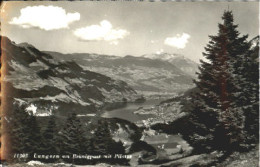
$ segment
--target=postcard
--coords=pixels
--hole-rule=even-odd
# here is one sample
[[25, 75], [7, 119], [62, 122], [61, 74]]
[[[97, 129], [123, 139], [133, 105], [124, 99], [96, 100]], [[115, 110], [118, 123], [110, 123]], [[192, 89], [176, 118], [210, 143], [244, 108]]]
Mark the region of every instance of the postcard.
[[255, 1], [244, 2], [240, 1], [218, 2], [192, 1], [39, 1], [2, 1], [1, 6], [1, 165], [5, 167], [53, 167], [108, 166], [187, 167], [204, 166], [229, 167], [239, 166], [248, 167], [257, 167], [259, 162], [259, 6], [259, 2]]

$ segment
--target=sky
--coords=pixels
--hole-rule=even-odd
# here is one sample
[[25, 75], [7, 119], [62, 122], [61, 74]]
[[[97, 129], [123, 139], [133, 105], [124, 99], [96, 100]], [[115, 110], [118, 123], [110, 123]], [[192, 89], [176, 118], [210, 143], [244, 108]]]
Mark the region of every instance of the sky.
[[17, 43], [27, 42], [33, 45], [40, 50], [49, 51], [55, 51], [63, 53], [93, 53], [122, 56], [128, 55], [141, 56], [145, 54], [173, 53], [182, 54], [186, 57], [196, 62], [203, 58], [202, 53], [206, 45], [209, 41], [208, 35], [216, 35], [218, 31], [218, 23], [222, 22], [221, 17], [228, 8], [233, 11], [235, 23], [239, 25], [238, 29], [241, 35], [249, 34], [249, 40], [259, 34], [259, 2], [132, 2], [123, 1], [111, 2], [104, 1], [98, 2], [75, 1], [37, 2], [20, 1], [12, 2], [8, 1], [3, 4], [1, 8], [1, 33]]

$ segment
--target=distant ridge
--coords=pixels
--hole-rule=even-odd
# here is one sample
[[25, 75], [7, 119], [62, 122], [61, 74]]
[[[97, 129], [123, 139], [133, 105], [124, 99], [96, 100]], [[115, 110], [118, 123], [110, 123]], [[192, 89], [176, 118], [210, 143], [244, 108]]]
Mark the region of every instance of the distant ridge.
[[[176, 63], [171, 59], [172, 61], [162, 59], [158, 59], [146, 58], [145, 56], [137, 57], [129, 55], [123, 57], [108, 55], [102, 55], [86, 53], [81, 53], [63, 54], [55, 52], [44, 52], [51, 55], [60, 61], [68, 60], [72, 58], [76, 62], [84, 69], [97, 72], [108, 76], [115, 79], [122, 80], [126, 82], [133, 88], [138, 91], [147, 93], [151, 92], [168, 93], [176, 92], [186, 90], [194, 86], [192, 81], [195, 76], [195, 69], [198, 66], [191, 61], [184, 59], [175, 59]], [[189, 74], [189, 70], [193, 75]]]
[[27, 43], [16, 44], [6, 37], [3, 37], [4, 43], [2, 50], [6, 56], [7, 69], [8, 73], [3, 81], [7, 83], [8, 88], [10, 91], [9, 95], [15, 102], [22, 103], [28, 106], [33, 105], [37, 107], [37, 112], [49, 112], [53, 106], [55, 106], [55, 110], [61, 114], [73, 111], [84, 114], [94, 112], [111, 103], [120, 102], [124, 103], [127, 102], [133, 102], [141, 96], [125, 82], [120, 80], [116, 80], [104, 75], [84, 69], [76, 62], [73, 59], [63, 60], [54, 59], [52, 55], [40, 51], [33, 46]]
[[196, 74], [197, 73], [199, 64], [189, 59], [183, 55], [181, 54], [159, 53], [161, 54], [148, 54], [141, 56], [143, 57], [151, 59], [160, 60], [166, 61], [171, 63], [180, 69], [187, 74], [188, 74], [195, 78], [197, 77]]

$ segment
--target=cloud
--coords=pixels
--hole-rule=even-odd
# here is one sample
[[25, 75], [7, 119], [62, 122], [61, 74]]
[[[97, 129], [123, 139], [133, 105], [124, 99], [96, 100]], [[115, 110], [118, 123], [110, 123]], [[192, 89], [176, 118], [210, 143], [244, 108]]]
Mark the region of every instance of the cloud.
[[185, 48], [187, 43], [188, 43], [188, 38], [189, 40], [190, 36], [191, 35], [184, 33], [180, 36], [178, 33], [177, 36], [173, 37], [169, 37], [165, 39], [164, 44], [181, 49]]
[[100, 22], [100, 25], [92, 25], [85, 27], [76, 29], [74, 32], [74, 35], [78, 37], [80, 40], [87, 41], [102, 41], [100, 40], [108, 41], [111, 43], [109, 44], [117, 45], [119, 39], [123, 39], [125, 36], [129, 35], [129, 32], [127, 30], [121, 29], [114, 29], [112, 25], [109, 21], [105, 20], [104, 20]]
[[55, 30], [65, 28], [69, 28], [69, 24], [75, 21], [81, 20], [80, 19], [80, 15], [78, 12], [72, 13], [66, 13], [65, 9], [55, 6], [45, 6], [42, 5], [38, 6], [29, 6], [20, 10], [20, 15], [21, 16], [12, 18], [12, 20], [8, 23], [20, 26], [24, 28], [29, 28], [33, 27], [42, 29], [47, 31], [51, 30]]

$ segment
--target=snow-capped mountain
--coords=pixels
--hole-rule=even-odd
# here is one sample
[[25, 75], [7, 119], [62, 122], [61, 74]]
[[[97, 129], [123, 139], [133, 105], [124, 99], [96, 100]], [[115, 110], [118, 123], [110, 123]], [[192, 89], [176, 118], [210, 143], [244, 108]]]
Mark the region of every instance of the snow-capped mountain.
[[141, 57], [143, 57], [151, 59], [158, 59], [166, 61], [172, 60], [178, 57], [182, 57], [182, 55], [178, 54], [170, 54], [162, 52], [163, 53], [150, 54], [146, 54]]
[[180, 69], [181, 70], [187, 74], [188, 74], [195, 78], [196, 76], [196, 72], [198, 72], [198, 64], [195, 62], [189, 59], [183, 55], [179, 54], [162, 53], [158, 54], [148, 54], [141, 56], [150, 59], [161, 60], [169, 62]]
[[[98, 73], [85, 70], [74, 61], [59, 61], [50, 55], [40, 51], [28, 43], [16, 44], [4, 36], [2, 39], [2, 48], [3, 56], [2, 60], [7, 66], [7, 74], [4, 78], [9, 91], [8, 92], [9, 97], [14, 98], [19, 101], [29, 106], [32, 105], [37, 106], [37, 112], [49, 112], [49, 110], [57, 110], [57, 112], [67, 112], [74, 110], [79, 113], [84, 113], [93, 112], [104, 106], [104, 104], [108, 104], [116, 102], [134, 101], [141, 97], [126, 82], [114, 79]], [[57, 107], [53, 109], [53, 106]]]

